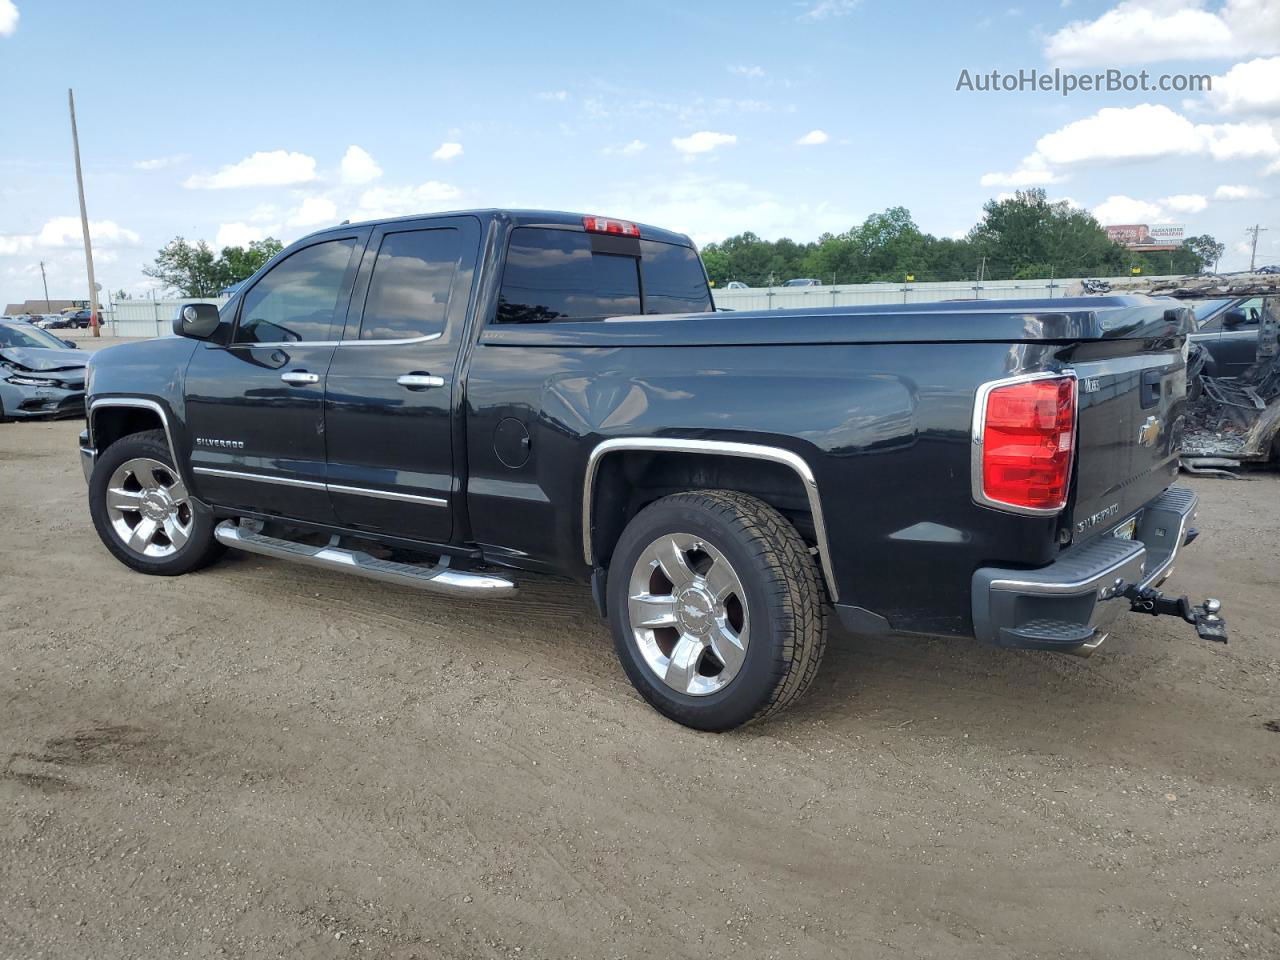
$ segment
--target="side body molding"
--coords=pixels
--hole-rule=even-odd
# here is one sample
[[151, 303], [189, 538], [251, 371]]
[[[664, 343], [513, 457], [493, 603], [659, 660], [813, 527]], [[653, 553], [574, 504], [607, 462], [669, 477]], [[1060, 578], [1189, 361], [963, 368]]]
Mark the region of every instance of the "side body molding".
[[594, 486], [601, 462], [608, 454], [623, 451], [664, 452], [731, 456], [779, 463], [793, 470], [802, 481], [813, 518], [821, 566], [832, 602], [838, 601], [837, 589], [819, 492], [815, 477], [806, 460], [794, 452], [778, 447], [738, 442], [666, 438], [622, 437], [603, 441], [594, 448], [589, 456], [584, 479], [582, 510], [583, 547], [586, 563], [594, 566], [594, 553], [592, 543], [592, 522], [594, 499]]

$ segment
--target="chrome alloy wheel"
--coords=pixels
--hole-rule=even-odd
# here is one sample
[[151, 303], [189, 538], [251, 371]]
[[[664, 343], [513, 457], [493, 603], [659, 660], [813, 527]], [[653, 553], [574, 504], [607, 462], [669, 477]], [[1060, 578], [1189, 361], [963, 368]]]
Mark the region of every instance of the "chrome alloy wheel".
[[187, 542], [191, 534], [194, 517], [185, 485], [172, 468], [157, 460], [146, 458], [135, 458], [122, 463], [112, 474], [105, 495], [106, 513], [112, 528], [121, 543], [133, 552], [145, 557], [159, 559], [171, 556]]
[[749, 639], [749, 618], [745, 592], [739, 577], [721, 551], [691, 534], [665, 534], [647, 546], [637, 559], [631, 574], [628, 596], [629, 622], [639, 651], [652, 672], [675, 691], [702, 697], [720, 691], [734, 679], [744, 662]]

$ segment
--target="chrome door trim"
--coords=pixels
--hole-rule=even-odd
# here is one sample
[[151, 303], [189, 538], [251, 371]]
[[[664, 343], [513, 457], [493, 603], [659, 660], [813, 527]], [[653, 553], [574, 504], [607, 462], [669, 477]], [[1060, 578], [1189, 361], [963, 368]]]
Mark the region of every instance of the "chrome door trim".
[[1065, 369], [1059, 372], [1042, 372], [1023, 374], [986, 382], [977, 387], [972, 418], [971, 435], [971, 497], [977, 504], [1005, 512], [1028, 516], [1056, 516], [1065, 509], [1070, 496], [1070, 490], [1062, 506], [1054, 508], [1028, 507], [1010, 504], [987, 497], [984, 492], [982, 470], [985, 421], [988, 397], [996, 388], [1048, 379], [1070, 379], [1074, 381], [1074, 399], [1072, 449], [1068, 469], [1069, 478], [1074, 469], [1076, 455], [1079, 445], [1079, 407], [1080, 391], [1079, 378], [1075, 369]]
[[279, 485], [305, 487], [303, 488], [325, 490], [326, 484], [319, 482], [279, 476], [206, 467], [196, 466], [192, 468], [195, 474], [234, 479], [256, 481]]
[[416, 503], [440, 507], [448, 507], [448, 500], [442, 498], [369, 488], [357, 487], [250, 472], [207, 467], [194, 467], [193, 471], [197, 474], [232, 479], [248, 480], [280, 485], [300, 487], [384, 499]]
[[820, 495], [815, 476], [804, 458], [793, 452], [779, 447], [739, 442], [665, 438], [623, 437], [602, 441], [592, 451], [588, 459], [584, 481], [582, 508], [582, 532], [584, 557], [588, 565], [594, 565], [592, 541], [592, 522], [594, 485], [601, 460], [608, 454], [624, 450], [722, 455], [779, 463], [793, 470], [802, 481], [813, 518], [821, 566], [832, 602], [839, 600]]
[[331, 492], [342, 493], [375, 498], [425, 504], [431, 506], [444, 507], [448, 506], [448, 500], [437, 497], [403, 493], [379, 489], [357, 487], [335, 484], [326, 484], [327, 489]]
[[270, 347], [275, 348], [304, 346], [311, 347], [339, 347], [383, 345], [401, 345], [418, 343], [436, 340], [443, 336], [442, 331], [417, 337], [397, 339], [357, 339], [310, 341], [233, 342], [226, 348], [215, 345], [217, 349], [238, 348], [261, 348]]
[[98, 409], [108, 407], [124, 407], [148, 409], [154, 412], [160, 417], [175, 467], [181, 470], [182, 462], [178, 458], [167, 413], [159, 403], [151, 399], [126, 397], [106, 397], [90, 400], [88, 420], [89, 438], [90, 447], [97, 451], [94, 423], [94, 414]]
[[289, 371], [284, 373], [280, 374], [280, 379], [284, 382], [289, 384], [306, 385], [313, 385], [319, 383], [320, 375], [304, 371]]

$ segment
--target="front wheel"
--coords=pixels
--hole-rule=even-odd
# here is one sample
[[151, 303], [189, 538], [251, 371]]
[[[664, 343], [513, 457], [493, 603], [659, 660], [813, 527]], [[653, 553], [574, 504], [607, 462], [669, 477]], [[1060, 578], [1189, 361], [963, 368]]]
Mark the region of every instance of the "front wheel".
[[617, 652], [629, 679], [644, 698], [665, 716], [696, 729], [721, 731], [773, 715], [800, 698], [815, 677], [827, 640], [822, 589], [814, 560], [797, 530], [776, 510], [755, 497], [732, 491], [698, 491], [667, 496], [643, 509], [625, 529], [611, 560], [608, 584], [608, 606]]
[[172, 461], [164, 432], [157, 430], [130, 435], [109, 446], [98, 459], [90, 479], [89, 498], [91, 516], [101, 540], [115, 557], [131, 568], [148, 574], [171, 576], [196, 570], [215, 560], [226, 549], [214, 539], [214, 517], [209, 509], [190, 496]]

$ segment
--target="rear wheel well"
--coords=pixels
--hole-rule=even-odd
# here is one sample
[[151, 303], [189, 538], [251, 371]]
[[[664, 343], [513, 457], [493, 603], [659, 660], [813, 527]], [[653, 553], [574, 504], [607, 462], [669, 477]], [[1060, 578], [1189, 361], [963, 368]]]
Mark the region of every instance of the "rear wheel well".
[[106, 406], [91, 411], [93, 440], [97, 454], [100, 455], [112, 444], [126, 436], [152, 430], [163, 430], [164, 424], [158, 413], [148, 408], [127, 406]]
[[650, 503], [672, 494], [696, 490], [733, 490], [754, 496], [778, 510], [797, 530], [811, 548], [817, 541], [813, 517], [804, 483], [796, 472], [785, 464], [729, 455], [621, 450], [607, 455], [600, 462], [593, 489], [592, 518], [592, 553], [599, 565], [607, 565], [624, 528], [637, 513]]

